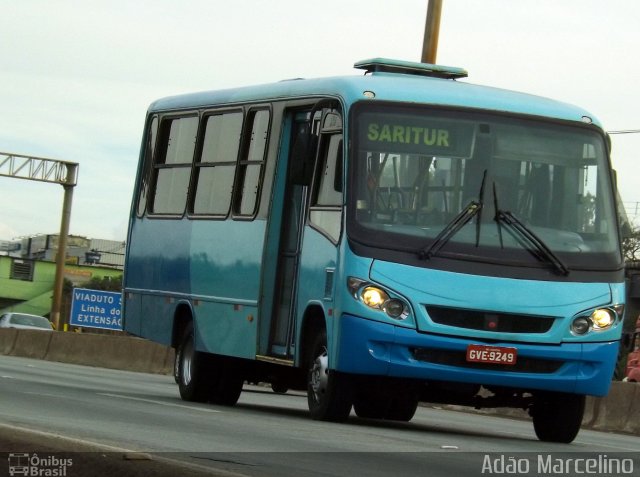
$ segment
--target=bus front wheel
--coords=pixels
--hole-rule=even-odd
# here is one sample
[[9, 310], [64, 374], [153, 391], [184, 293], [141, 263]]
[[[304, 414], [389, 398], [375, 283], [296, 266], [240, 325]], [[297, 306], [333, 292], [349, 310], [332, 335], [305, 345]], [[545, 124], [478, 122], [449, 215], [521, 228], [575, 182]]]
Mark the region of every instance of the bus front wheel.
[[243, 388], [244, 378], [241, 365], [233, 358], [204, 353], [196, 351], [194, 345], [194, 332], [192, 322], [186, 328], [181, 342], [176, 353], [176, 359], [177, 379], [181, 398], [186, 401], [199, 402], [208, 402], [228, 406], [234, 406], [238, 400]]
[[307, 389], [308, 405], [311, 416], [314, 420], [341, 422], [347, 419], [351, 410], [353, 399], [353, 385], [348, 376], [330, 369], [328, 365], [327, 342], [326, 332], [322, 332], [317, 336], [311, 349], [310, 361], [307, 382]]
[[533, 397], [534, 401], [531, 411], [534, 429], [537, 436], [541, 441], [564, 443], [569, 443], [573, 441], [577, 435], [580, 429], [583, 417], [585, 406], [585, 395], [557, 393], [543, 393]]

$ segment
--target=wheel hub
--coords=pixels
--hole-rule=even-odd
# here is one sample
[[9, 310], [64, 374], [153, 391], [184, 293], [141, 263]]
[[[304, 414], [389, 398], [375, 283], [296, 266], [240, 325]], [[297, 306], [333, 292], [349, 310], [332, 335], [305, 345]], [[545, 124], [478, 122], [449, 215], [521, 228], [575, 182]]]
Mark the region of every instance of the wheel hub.
[[311, 371], [311, 375], [310, 379], [311, 383], [311, 387], [317, 402], [321, 399], [321, 395], [325, 393], [328, 383], [328, 358], [326, 350], [315, 359]]
[[182, 380], [183, 384], [187, 386], [191, 383], [192, 375], [193, 346], [190, 342], [189, 342], [184, 348], [181, 353], [182, 363]]

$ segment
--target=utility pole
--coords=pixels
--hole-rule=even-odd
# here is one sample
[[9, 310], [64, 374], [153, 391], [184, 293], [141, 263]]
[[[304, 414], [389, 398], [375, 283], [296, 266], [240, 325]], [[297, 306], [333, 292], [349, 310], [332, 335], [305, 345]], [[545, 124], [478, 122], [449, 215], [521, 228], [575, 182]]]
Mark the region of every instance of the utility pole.
[[73, 190], [76, 184], [78, 164], [67, 166], [67, 177], [65, 183], [63, 183], [64, 192], [63, 205], [56, 261], [56, 270], [54, 282], [54, 292], [52, 301], [51, 320], [55, 324], [56, 330], [62, 331], [61, 324], [60, 315], [62, 300], [64, 277], [64, 267], [66, 259], [67, 241], [69, 233]]
[[442, 0], [428, 0], [428, 5], [425, 29], [421, 62], [431, 64], [436, 64], [436, 60], [438, 44], [440, 23], [442, 7]]
[[67, 241], [69, 230], [73, 190], [77, 182], [79, 164], [71, 162], [0, 152], [0, 176], [59, 184], [63, 186], [64, 190], [63, 206], [56, 262], [56, 269], [50, 320], [54, 323], [56, 330], [60, 330], [60, 314], [62, 297]]

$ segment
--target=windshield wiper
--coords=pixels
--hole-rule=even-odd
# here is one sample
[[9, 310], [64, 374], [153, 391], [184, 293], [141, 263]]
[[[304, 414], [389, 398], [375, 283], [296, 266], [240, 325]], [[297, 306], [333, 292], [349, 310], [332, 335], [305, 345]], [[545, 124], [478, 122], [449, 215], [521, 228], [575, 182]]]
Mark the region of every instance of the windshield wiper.
[[453, 218], [434, 239], [430, 246], [423, 249], [418, 252], [418, 256], [422, 260], [430, 259], [463, 227], [477, 215], [479, 216], [476, 232], [476, 246], [478, 245], [479, 239], [479, 226], [480, 216], [483, 206], [483, 201], [484, 189], [487, 173], [485, 169], [483, 176], [478, 201], [472, 201]]
[[503, 245], [501, 224], [508, 226], [508, 230], [518, 243], [535, 256], [538, 260], [545, 261], [551, 264], [558, 273], [565, 276], [569, 274], [569, 270], [564, 264], [534, 232], [515, 216], [512, 212], [499, 209], [496, 190], [494, 182], [493, 194], [494, 192], [495, 215], [494, 219], [498, 224], [501, 248]]
[[435, 238], [429, 247], [420, 250], [418, 254], [420, 259], [429, 259], [435, 255], [456, 233], [474, 217], [479, 213], [482, 208], [482, 204], [477, 201], [471, 201], [452, 221], [447, 224], [444, 228]]

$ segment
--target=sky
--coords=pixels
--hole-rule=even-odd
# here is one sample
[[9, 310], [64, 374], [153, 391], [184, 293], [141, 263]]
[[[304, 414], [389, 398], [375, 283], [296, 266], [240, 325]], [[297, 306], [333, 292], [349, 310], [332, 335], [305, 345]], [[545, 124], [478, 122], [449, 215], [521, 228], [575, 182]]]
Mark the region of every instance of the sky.
[[[379, 56], [420, 62], [428, 0], [324, 0], [315, 3], [296, 0], [135, 0], [0, 0], [0, 152], [79, 162], [78, 184], [74, 191], [70, 233], [91, 238], [125, 240], [145, 112], [152, 100], [175, 94], [273, 82], [283, 79], [362, 74], [352, 68], [356, 61]], [[576, 104], [590, 111], [610, 131], [640, 129], [640, 62], [636, 60], [640, 50], [640, 0], [443, 0], [437, 63], [469, 70], [468, 82], [521, 91]], [[0, 177], [0, 240], [59, 231], [64, 189], [58, 185]], [[637, 165], [640, 148], [640, 134], [613, 135], [612, 163], [618, 171], [618, 184], [624, 203], [633, 208], [640, 200], [640, 169]]]

